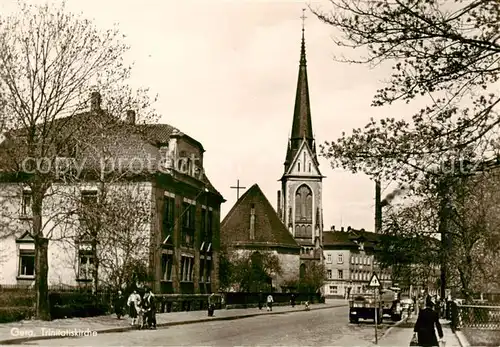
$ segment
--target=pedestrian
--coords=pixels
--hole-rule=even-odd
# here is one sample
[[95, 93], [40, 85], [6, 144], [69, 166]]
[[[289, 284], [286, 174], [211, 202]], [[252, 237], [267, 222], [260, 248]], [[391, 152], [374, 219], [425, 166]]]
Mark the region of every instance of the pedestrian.
[[121, 318], [124, 314], [125, 298], [121, 290], [118, 290], [118, 292], [115, 298], [114, 299], [113, 305], [115, 313], [117, 317], [117, 319], [121, 319]]
[[443, 331], [440, 323], [438, 314], [434, 310], [434, 304], [430, 296], [426, 298], [425, 308], [419, 312], [417, 320], [414, 328], [414, 332], [413, 339], [418, 338], [418, 346], [426, 347], [430, 347], [439, 346], [434, 327], [436, 327], [441, 342], [443, 338]]
[[157, 322], [156, 321], [156, 315], [157, 307], [156, 298], [154, 294], [150, 288], [149, 299], [149, 305], [150, 309], [149, 320], [149, 327], [153, 329], [156, 329]]
[[129, 306], [129, 315], [131, 319], [131, 325], [133, 326], [136, 324], [139, 312], [141, 310], [140, 303], [141, 305], [141, 300], [140, 296], [137, 292], [137, 290], [133, 290], [133, 291], [128, 298], [127, 303], [128, 308]]
[[271, 294], [270, 293], [267, 297], [267, 311], [272, 311], [273, 298]]
[[295, 294], [292, 293], [291, 296], [291, 300], [290, 300], [292, 308], [295, 307], [295, 302], [296, 304], [295, 299]]
[[259, 292], [258, 300], [258, 304], [259, 310], [262, 310], [263, 302], [264, 298], [263, 300], [263, 294], [261, 289]]
[[209, 317], [213, 317], [214, 316], [215, 306], [215, 295], [213, 292], [208, 298], [208, 315]]

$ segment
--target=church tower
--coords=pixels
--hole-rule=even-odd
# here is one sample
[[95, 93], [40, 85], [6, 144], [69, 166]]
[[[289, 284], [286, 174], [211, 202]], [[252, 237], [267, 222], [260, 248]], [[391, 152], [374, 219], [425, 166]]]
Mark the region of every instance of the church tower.
[[323, 177], [319, 169], [319, 163], [317, 157], [315, 140], [313, 134], [307, 74], [305, 44], [304, 29], [303, 25], [302, 34], [300, 60], [291, 134], [287, 148], [283, 175], [281, 179], [281, 191], [278, 191], [278, 213], [281, 219], [302, 249], [302, 254], [320, 258], [322, 242], [323, 222], [322, 197], [322, 181]]

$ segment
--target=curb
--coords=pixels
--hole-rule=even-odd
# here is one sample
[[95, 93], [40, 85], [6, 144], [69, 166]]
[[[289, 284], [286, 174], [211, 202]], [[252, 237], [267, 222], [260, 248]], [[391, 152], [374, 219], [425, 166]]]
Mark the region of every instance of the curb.
[[[157, 324], [157, 328], [172, 326], [186, 325], [214, 321], [224, 321], [248, 318], [265, 315], [278, 315], [306, 311], [303, 309], [293, 311], [269, 312], [263, 312], [244, 314], [226, 317], [219, 317], [196, 319], [173, 322], [168, 322]], [[10, 339], [6, 340], [0, 340], [0, 345], [17, 345], [32, 341], [47, 340], [67, 338], [79, 338], [79, 336], [64, 336], [58, 335], [56, 336], [34, 336]], [[100, 334], [122, 332], [134, 330], [138, 330], [136, 327], [128, 326], [126, 327], [106, 328], [94, 331], [99, 335]], [[347, 304], [341, 304], [325, 307], [311, 307], [310, 311], [329, 309], [347, 306]]]
[[[410, 317], [406, 317], [397, 322], [393, 325], [388, 328], [382, 336], [378, 337], [378, 342], [379, 342], [383, 339], [388, 335], [389, 335], [393, 328], [395, 328], [402, 324], [407, 322]], [[375, 340], [374, 338], [371, 342], [371, 343], [375, 345]], [[463, 345], [462, 347], [464, 347]]]
[[461, 346], [462, 347], [470, 347], [470, 344], [467, 339], [465, 335], [460, 331], [455, 331], [454, 333], [457, 338], [458, 339]]

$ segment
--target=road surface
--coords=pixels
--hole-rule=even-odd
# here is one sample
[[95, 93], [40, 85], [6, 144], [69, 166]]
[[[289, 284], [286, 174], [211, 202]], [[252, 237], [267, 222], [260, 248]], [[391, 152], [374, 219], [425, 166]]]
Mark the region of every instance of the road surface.
[[[121, 346], [125, 345], [146, 346], [252, 346], [260, 345], [287, 346], [319, 345], [324, 346], [369, 346], [374, 336], [374, 326], [371, 322], [356, 324], [348, 324], [348, 307], [339, 307], [310, 311], [299, 311], [276, 315], [267, 315], [228, 321], [218, 321], [160, 328], [156, 330], [135, 330], [126, 332], [102, 334], [96, 336], [34, 341], [25, 344], [49, 346]], [[384, 324], [379, 331], [380, 336], [389, 325]]]

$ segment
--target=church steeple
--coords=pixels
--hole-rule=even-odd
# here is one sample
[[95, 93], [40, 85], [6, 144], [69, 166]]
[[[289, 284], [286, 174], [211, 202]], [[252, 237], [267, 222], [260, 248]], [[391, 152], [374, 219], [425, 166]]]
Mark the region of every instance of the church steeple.
[[[309, 93], [307, 73], [305, 43], [305, 33], [304, 24], [303, 22], [302, 31], [301, 48], [299, 69], [297, 85], [294, 111], [291, 136], [289, 145], [287, 149], [287, 154], [285, 164], [285, 169], [289, 166], [301, 144], [304, 139], [306, 140], [316, 159], [316, 153], [312, 128], [312, 126]], [[304, 20], [305, 16], [300, 17]]]

